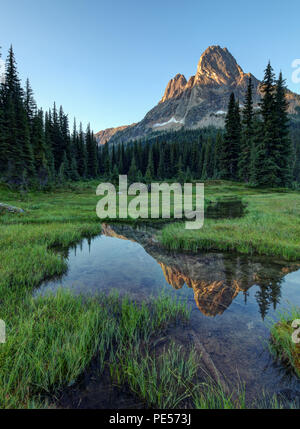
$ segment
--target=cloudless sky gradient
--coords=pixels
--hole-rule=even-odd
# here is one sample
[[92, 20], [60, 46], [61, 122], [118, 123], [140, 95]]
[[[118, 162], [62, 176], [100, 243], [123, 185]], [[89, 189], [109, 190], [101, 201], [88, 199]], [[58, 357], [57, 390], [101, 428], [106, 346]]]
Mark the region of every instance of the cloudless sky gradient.
[[55, 102], [63, 105], [65, 112], [83, 122], [85, 127], [89, 121], [95, 132], [105, 128], [138, 122], [159, 101], [169, 80], [177, 73], [183, 73], [187, 79], [194, 74], [201, 54], [210, 45], [216, 44], [228, 48], [245, 72], [251, 72], [260, 80], [269, 58], [277, 74], [281, 68], [291, 90], [300, 93], [300, 84], [292, 83], [292, 61], [300, 57], [299, 0], [254, 0], [250, 1], [226, 0], [148, 0], [0, 0], [0, 45], [5, 59], [9, 45], [13, 44], [21, 79], [29, 77], [38, 105], [46, 109]]

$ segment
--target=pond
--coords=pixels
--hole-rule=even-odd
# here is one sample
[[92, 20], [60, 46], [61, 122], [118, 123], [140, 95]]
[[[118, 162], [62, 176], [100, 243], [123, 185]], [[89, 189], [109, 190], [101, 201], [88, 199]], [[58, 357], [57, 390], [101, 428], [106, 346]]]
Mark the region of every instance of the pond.
[[[247, 398], [250, 402], [260, 398], [263, 391], [271, 394], [288, 390], [294, 392], [300, 391], [300, 382], [271, 357], [266, 346], [269, 336], [268, 319], [276, 317], [277, 311], [286, 308], [291, 304], [300, 306], [300, 264], [286, 263], [261, 257], [249, 257], [235, 254], [211, 253], [188, 254], [164, 251], [157, 243], [154, 228], [135, 228], [125, 225], [114, 225], [102, 224], [102, 234], [91, 240], [84, 240], [64, 254], [68, 261], [68, 271], [61, 278], [43, 283], [36, 294], [54, 293], [60, 287], [68, 288], [75, 293], [91, 295], [116, 289], [122, 294], [128, 294], [137, 301], [147, 300], [164, 290], [173, 295], [186, 300], [191, 307], [191, 326], [218, 369], [233, 388], [240, 381], [245, 382]], [[176, 327], [174, 335], [185, 337], [184, 327], [180, 333]], [[190, 343], [190, 339], [186, 338], [186, 344]]]

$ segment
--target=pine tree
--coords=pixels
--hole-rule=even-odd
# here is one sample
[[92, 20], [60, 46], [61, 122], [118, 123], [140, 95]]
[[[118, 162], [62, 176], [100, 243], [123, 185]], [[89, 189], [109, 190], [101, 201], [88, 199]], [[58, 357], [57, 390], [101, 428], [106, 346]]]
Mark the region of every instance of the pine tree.
[[59, 116], [57, 112], [56, 103], [54, 103], [53, 108], [51, 114], [51, 141], [52, 151], [54, 159], [55, 169], [58, 173], [63, 159], [63, 155], [65, 151], [65, 149], [61, 131], [63, 118], [61, 110]]
[[[146, 172], [146, 174], [149, 180], [151, 178], [150, 182], [154, 176], [154, 172], [153, 155], [152, 146], [150, 146], [149, 151], [148, 158], [148, 162]], [[147, 174], [148, 171], [148, 176]]]
[[276, 145], [276, 133], [275, 135], [276, 123], [274, 88], [275, 86], [273, 70], [269, 61], [265, 73], [264, 78], [261, 84], [262, 100], [260, 104], [263, 123], [262, 126], [262, 140], [257, 146], [258, 153], [256, 171], [257, 169], [256, 181], [259, 186], [268, 186], [272, 187], [280, 185], [279, 172], [279, 166], [277, 162], [278, 158], [278, 153]]
[[3, 144], [4, 152], [3, 156], [6, 161], [6, 179], [11, 183], [17, 186], [24, 183], [25, 177], [31, 179], [34, 175], [34, 170], [32, 150], [30, 140], [30, 132], [28, 120], [24, 104], [24, 93], [21, 87], [16, 65], [13, 49], [10, 47], [6, 64], [5, 83], [3, 89], [3, 111], [4, 109], [3, 120], [4, 137]]
[[213, 178], [218, 179], [222, 175], [221, 173], [220, 158], [222, 151], [223, 141], [222, 134], [219, 132], [218, 131], [216, 138], [213, 154]]
[[157, 175], [158, 179], [164, 179], [165, 175], [165, 167], [164, 152], [163, 147], [160, 148], [159, 157], [159, 162], [158, 166]]
[[86, 142], [87, 156], [87, 169], [88, 177], [92, 178], [96, 178], [97, 176], [98, 170], [97, 149], [97, 145], [92, 132], [91, 133], [90, 124], [88, 124], [88, 125], [85, 138]]
[[164, 178], [169, 179], [173, 176], [172, 172], [171, 155], [171, 145], [169, 144], [164, 144], [162, 149], [164, 152]]
[[57, 179], [58, 184], [63, 185], [68, 178], [66, 174], [66, 166], [68, 163], [67, 157], [65, 152], [64, 151], [61, 164], [59, 168]]
[[208, 139], [205, 145], [205, 150], [203, 164], [201, 179], [204, 180], [209, 179], [207, 178], [212, 178], [213, 174], [213, 151], [211, 138], [208, 138]]
[[132, 159], [131, 165], [128, 174], [128, 178], [130, 183], [132, 183], [136, 182], [137, 178], [137, 169], [135, 160], [135, 156], [133, 156]]
[[251, 151], [253, 147], [253, 118], [254, 114], [253, 109], [253, 97], [252, 93], [253, 91], [252, 80], [250, 76], [248, 83], [248, 86], [244, 104], [243, 112], [242, 127], [241, 150], [239, 155], [238, 166], [238, 173], [239, 179], [246, 182], [250, 182], [251, 171], [250, 173], [251, 159]]
[[35, 115], [36, 115], [37, 107], [36, 103], [34, 99], [33, 91], [30, 85], [29, 79], [27, 77], [25, 89], [24, 103], [26, 112], [30, 123], [32, 122]]
[[118, 150], [119, 154], [118, 155], [118, 168], [119, 174], [123, 174], [124, 170], [123, 159], [124, 154], [124, 150], [123, 145], [119, 145]]
[[221, 157], [220, 164], [223, 179], [236, 179], [238, 175], [238, 162], [240, 147], [241, 128], [239, 106], [238, 102], [236, 102], [235, 97], [233, 93], [231, 93], [225, 123], [225, 131], [224, 142]]
[[178, 161], [177, 168], [177, 179], [180, 184], [183, 185], [185, 180], [185, 175], [183, 171], [183, 167], [182, 156], [180, 156]]
[[80, 122], [80, 124], [77, 143], [77, 162], [78, 172], [80, 176], [80, 177], [85, 178], [87, 177], [87, 152], [85, 143], [84, 138], [84, 136], [82, 128], [82, 124]]
[[191, 183], [192, 181], [192, 174], [189, 166], [188, 166], [186, 171], [185, 180], [186, 183]]
[[111, 176], [111, 183], [114, 184], [114, 185], [116, 188], [119, 182], [119, 173], [117, 165], [115, 164], [113, 168], [113, 170]]
[[104, 174], [106, 178], [109, 178], [111, 174], [111, 161], [109, 153], [109, 144], [107, 143], [105, 143], [103, 148], [102, 150], [102, 154], [104, 170]]
[[34, 161], [36, 176], [40, 190], [41, 189], [46, 186], [49, 182], [50, 175], [50, 171], [47, 158], [47, 150], [45, 137], [44, 126], [44, 115], [42, 110], [39, 110], [33, 118], [32, 121], [32, 138], [31, 142], [32, 144]]
[[277, 157], [276, 162], [279, 167], [279, 185], [283, 187], [290, 187], [292, 183], [292, 144], [289, 135], [289, 120], [287, 115], [288, 103], [286, 97], [286, 89], [285, 82], [280, 71], [279, 77], [276, 83], [275, 102], [276, 146], [276, 153]]

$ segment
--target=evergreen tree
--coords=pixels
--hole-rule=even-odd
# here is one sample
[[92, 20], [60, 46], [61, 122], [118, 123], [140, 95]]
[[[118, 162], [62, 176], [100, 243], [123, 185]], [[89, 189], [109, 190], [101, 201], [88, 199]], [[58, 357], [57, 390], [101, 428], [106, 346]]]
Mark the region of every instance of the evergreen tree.
[[218, 179], [222, 175], [221, 171], [220, 158], [222, 152], [223, 142], [222, 133], [218, 132], [215, 143], [213, 153], [212, 170], [213, 168], [213, 178]]
[[288, 103], [286, 97], [286, 89], [285, 82], [280, 71], [279, 77], [276, 83], [275, 102], [276, 146], [276, 153], [277, 157], [276, 161], [279, 167], [279, 185], [283, 187], [290, 187], [292, 183], [292, 145], [289, 134], [289, 120], [287, 115]]
[[117, 165], [115, 164], [113, 168], [113, 170], [111, 176], [111, 183], [114, 184], [114, 185], [116, 188], [119, 182], [119, 173]]
[[236, 179], [238, 174], [238, 161], [240, 148], [241, 128], [239, 106], [238, 102], [236, 102], [235, 97], [233, 93], [231, 93], [225, 123], [225, 134], [220, 163], [222, 175], [222, 179]]
[[104, 169], [104, 174], [106, 178], [110, 177], [111, 173], [111, 163], [109, 151], [108, 143], [105, 143], [103, 148], [102, 153]]
[[[152, 146], [150, 146], [149, 151], [148, 158], [148, 162], [147, 167], [146, 174], [149, 180], [151, 178], [150, 182], [154, 176], [154, 172], [153, 155]], [[147, 173], [148, 171], [148, 175]]]
[[25, 92], [24, 103], [26, 112], [30, 123], [32, 122], [34, 117], [36, 114], [37, 108], [36, 103], [34, 99], [33, 91], [30, 85], [28, 77], [26, 81]]
[[239, 179], [246, 182], [250, 182], [251, 170], [250, 172], [251, 160], [251, 153], [253, 146], [253, 118], [254, 114], [253, 109], [253, 97], [252, 93], [253, 91], [252, 80], [250, 76], [248, 83], [248, 85], [243, 111], [242, 127], [241, 150], [239, 155], [238, 168], [238, 173]]
[[88, 125], [85, 138], [86, 142], [87, 156], [87, 171], [88, 177], [93, 178], [97, 177], [98, 170], [97, 151], [97, 145], [92, 132], [91, 133], [90, 124], [88, 124]]
[[179, 159], [177, 166], [177, 179], [180, 184], [183, 185], [185, 180], [185, 175], [183, 171], [183, 167], [182, 156], [180, 156]]
[[131, 165], [128, 174], [128, 179], [130, 183], [132, 183], [136, 182], [137, 178], [137, 169], [135, 160], [135, 156], [133, 156], [132, 159]]
[[79, 131], [78, 135], [77, 144], [77, 162], [78, 172], [80, 177], [85, 178], [87, 177], [87, 152], [85, 143], [84, 138], [84, 136], [82, 128], [82, 124], [80, 123]]
[[270, 62], [269, 62], [265, 71], [264, 79], [261, 84], [262, 100], [260, 104], [263, 124], [262, 125], [262, 140], [257, 146], [257, 154], [258, 152], [256, 170], [257, 171], [256, 178], [256, 183], [260, 186], [278, 186], [280, 182], [279, 175], [279, 167], [277, 162], [278, 156], [276, 144], [275, 133], [276, 124], [274, 88], [274, 74]]
[[163, 148], [161, 148], [159, 154], [159, 163], [157, 173], [157, 177], [162, 180], [165, 176], [165, 167], [164, 152]]
[[46, 186], [49, 182], [51, 173], [48, 163], [47, 154], [47, 150], [45, 137], [44, 126], [44, 115], [42, 110], [39, 110], [32, 120], [32, 142], [34, 161], [37, 181], [40, 189]]

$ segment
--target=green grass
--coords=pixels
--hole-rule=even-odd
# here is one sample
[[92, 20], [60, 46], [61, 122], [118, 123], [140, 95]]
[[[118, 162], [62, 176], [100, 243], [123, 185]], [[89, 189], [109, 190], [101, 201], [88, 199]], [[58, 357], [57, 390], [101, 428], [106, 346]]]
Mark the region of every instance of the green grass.
[[[176, 344], [169, 345], [162, 356], [149, 346], [165, 327], [179, 319], [187, 320], [188, 312], [184, 306], [165, 297], [148, 305], [137, 306], [128, 299], [121, 300], [113, 295], [107, 298], [85, 299], [60, 292], [57, 296], [32, 298], [32, 291], [46, 278], [62, 274], [68, 267], [62, 255], [54, 251], [56, 247], [67, 247], [85, 238], [100, 234], [101, 228], [95, 209], [99, 198], [94, 194], [98, 182], [85, 182], [69, 186], [56, 192], [18, 194], [0, 184], [0, 202], [23, 208], [25, 213], [19, 214], [0, 213], [0, 317], [7, 323], [7, 343], [0, 345], [0, 408], [25, 408], [46, 407], [45, 395], [53, 394], [78, 378], [96, 353], [100, 356], [100, 371], [109, 368], [113, 381], [121, 384], [125, 384], [150, 407], [175, 407], [188, 401], [200, 408], [244, 408], [243, 398], [228, 397], [219, 387], [197, 383], [198, 361], [193, 350], [183, 350]], [[168, 225], [162, 230], [161, 241], [169, 248], [192, 250], [214, 249], [271, 255], [291, 260], [299, 258], [300, 228], [299, 224], [300, 196], [296, 193], [259, 191], [232, 183], [208, 182], [205, 196], [212, 199], [225, 195], [238, 195], [248, 202], [248, 213], [244, 219], [208, 221], [201, 231], [188, 232], [179, 224]]]
[[271, 335], [270, 339], [269, 348], [272, 354], [291, 370], [300, 378], [300, 343], [297, 344], [292, 341], [292, 335], [294, 331], [291, 325], [294, 320], [298, 319], [300, 320], [300, 307], [292, 307], [290, 310], [282, 311], [278, 314], [280, 319], [276, 322], [273, 322], [271, 328]]
[[[270, 256], [290, 261], [300, 260], [300, 194], [295, 192], [285, 193], [272, 192], [268, 193], [256, 193], [250, 188], [248, 194], [245, 186], [241, 185], [241, 189], [237, 191], [236, 186], [232, 187], [232, 195], [242, 196], [244, 202], [248, 203], [246, 215], [242, 218], [232, 219], [205, 219], [203, 228], [199, 230], [186, 230], [184, 223], [175, 223], [167, 225], [163, 228], [160, 237], [161, 243], [169, 249], [191, 251], [231, 251], [250, 255], [254, 254]], [[228, 195], [230, 188], [229, 184], [226, 188], [206, 187], [206, 197]]]
[[65, 293], [60, 293], [55, 297], [41, 298], [35, 299], [27, 297], [14, 307], [15, 313], [7, 315], [5, 319], [7, 326], [7, 342], [0, 347], [0, 408], [30, 408], [44, 405], [42, 396], [61, 388], [78, 377], [90, 361], [98, 346], [101, 327], [101, 320], [99, 312], [99, 306], [92, 300], [83, 303], [82, 299], [73, 297]]

